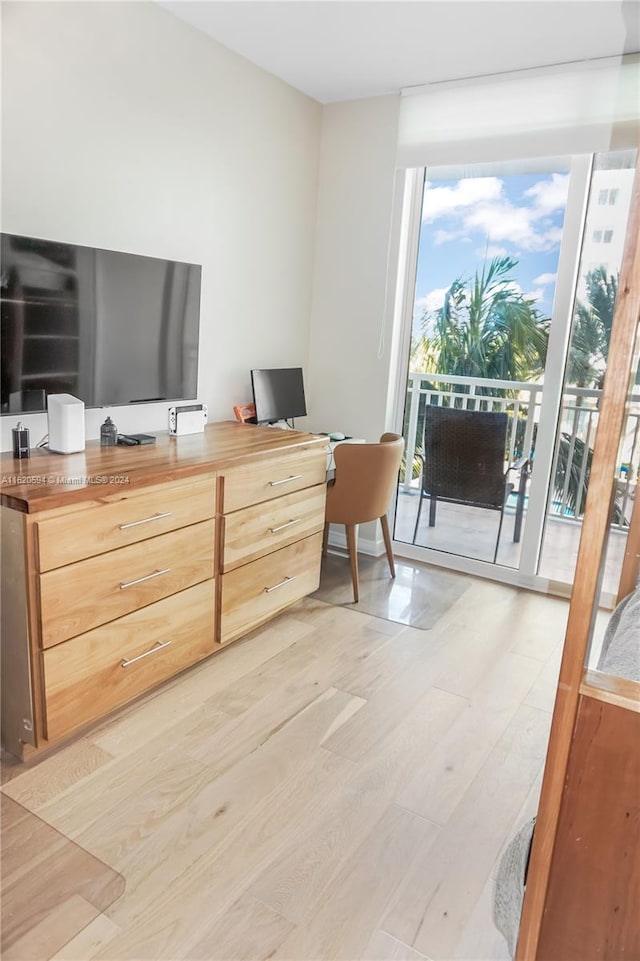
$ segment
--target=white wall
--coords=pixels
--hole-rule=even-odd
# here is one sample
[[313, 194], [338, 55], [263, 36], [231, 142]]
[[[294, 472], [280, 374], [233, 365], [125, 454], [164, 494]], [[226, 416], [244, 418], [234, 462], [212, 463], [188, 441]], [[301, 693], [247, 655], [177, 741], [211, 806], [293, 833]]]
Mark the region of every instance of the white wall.
[[[394, 287], [386, 289], [388, 264], [398, 255], [391, 240], [394, 192], [396, 137], [399, 97], [387, 96], [324, 106], [323, 113], [315, 261], [307, 385], [309, 424], [317, 430], [337, 431], [375, 441], [388, 425], [386, 406], [389, 373]], [[382, 322], [386, 324], [383, 350], [378, 355]]]
[[[198, 399], [208, 404], [210, 419], [231, 419], [233, 404], [250, 400], [250, 367], [307, 365], [321, 110], [320, 105], [211, 40], [153, 3], [119, 2], [2, 3], [2, 231], [203, 264]], [[109, 410], [121, 431], [166, 429], [166, 404]], [[46, 415], [22, 417], [32, 427], [32, 444], [46, 431]], [[96, 437], [105, 409], [87, 412], [87, 437]], [[2, 450], [11, 448], [11, 429], [18, 417], [2, 417]]]
[[[396, 178], [395, 163], [399, 97], [387, 96], [324, 106], [322, 132], [309, 360], [306, 386], [309, 427], [322, 431], [339, 430], [349, 435], [373, 441], [393, 425], [387, 399], [389, 389], [395, 270], [397, 259], [397, 225], [398, 203], [394, 195]], [[376, 554], [382, 551], [379, 525], [367, 524], [360, 529], [359, 549]], [[345, 544], [343, 531], [332, 530], [331, 543]], [[381, 345], [382, 324], [386, 325]]]

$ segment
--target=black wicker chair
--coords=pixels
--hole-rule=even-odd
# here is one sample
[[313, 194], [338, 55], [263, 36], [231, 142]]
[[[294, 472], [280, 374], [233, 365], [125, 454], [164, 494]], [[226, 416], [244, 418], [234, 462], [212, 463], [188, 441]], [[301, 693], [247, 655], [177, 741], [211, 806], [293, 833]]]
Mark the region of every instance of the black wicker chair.
[[425, 453], [418, 455], [422, 461], [421, 495], [413, 536], [415, 545], [424, 497], [430, 498], [429, 527], [435, 526], [438, 500], [499, 511], [500, 516], [493, 563], [497, 557], [506, 500], [516, 485], [509, 480], [512, 471], [520, 471], [514, 530], [514, 541], [519, 543], [520, 538], [529, 465], [527, 457], [505, 468], [509, 416], [505, 412], [471, 411], [456, 408], [427, 405], [425, 412]]

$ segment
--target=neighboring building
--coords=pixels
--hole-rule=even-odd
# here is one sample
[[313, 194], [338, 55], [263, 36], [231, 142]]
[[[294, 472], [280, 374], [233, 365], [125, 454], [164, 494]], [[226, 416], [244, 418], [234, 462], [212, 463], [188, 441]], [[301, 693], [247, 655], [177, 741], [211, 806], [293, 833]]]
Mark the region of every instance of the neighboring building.
[[619, 273], [622, 261], [627, 221], [634, 175], [634, 167], [621, 169], [610, 169], [594, 170], [592, 178], [591, 192], [587, 213], [582, 251], [580, 277], [577, 292], [578, 298], [584, 299], [586, 294], [585, 278], [588, 272], [601, 265], [605, 267], [607, 275]]

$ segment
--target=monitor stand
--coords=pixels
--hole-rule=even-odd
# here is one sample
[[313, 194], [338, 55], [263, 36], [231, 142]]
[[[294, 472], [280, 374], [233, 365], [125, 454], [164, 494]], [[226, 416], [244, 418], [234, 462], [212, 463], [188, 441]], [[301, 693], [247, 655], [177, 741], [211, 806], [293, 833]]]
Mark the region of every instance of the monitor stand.
[[285, 430], [294, 430], [285, 420], [280, 420], [275, 422], [269, 422], [267, 426], [269, 427], [282, 429]]

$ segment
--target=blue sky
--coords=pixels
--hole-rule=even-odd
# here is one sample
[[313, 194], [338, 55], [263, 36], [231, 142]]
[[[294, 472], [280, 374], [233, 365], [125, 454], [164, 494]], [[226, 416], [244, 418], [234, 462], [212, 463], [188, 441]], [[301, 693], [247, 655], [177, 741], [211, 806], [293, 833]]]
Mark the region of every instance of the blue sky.
[[471, 177], [459, 180], [426, 181], [420, 235], [414, 317], [414, 335], [421, 334], [420, 320], [425, 309], [434, 310], [441, 306], [445, 292], [453, 280], [460, 276], [470, 278], [486, 259], [507, 255], [519, 261], [512, 274], [516, 285], [526, 296], [534, 299], [545, 316], [550, 316], [552, 306], [569, 175], [563, 172], [546, 174], [513, 174], [497, 177]]

